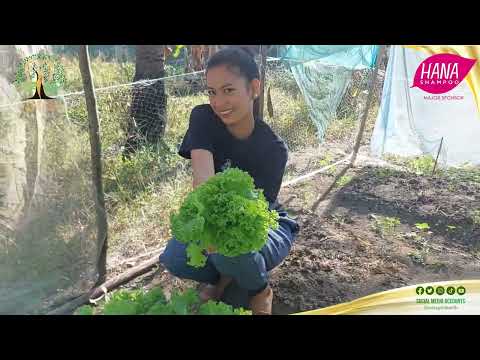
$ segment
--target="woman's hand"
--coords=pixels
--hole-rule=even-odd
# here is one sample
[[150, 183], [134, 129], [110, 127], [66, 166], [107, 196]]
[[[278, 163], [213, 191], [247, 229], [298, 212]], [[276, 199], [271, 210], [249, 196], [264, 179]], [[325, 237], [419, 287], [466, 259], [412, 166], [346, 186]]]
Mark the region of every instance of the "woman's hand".
[[195, 188], [202, 183], [206, 181], [210, 177], [215, 175], [213, 156], [211, 152], [207, 150], [201, 149], [195, 149], [191, 151], [191, 155], [193, 174], [193, 188]]
[[206, 249], [207, 254], [211, 254], [216, 252], [217, 251], [215, 247], [211, 245], [210, 245], [207, 247], [207, 251]]

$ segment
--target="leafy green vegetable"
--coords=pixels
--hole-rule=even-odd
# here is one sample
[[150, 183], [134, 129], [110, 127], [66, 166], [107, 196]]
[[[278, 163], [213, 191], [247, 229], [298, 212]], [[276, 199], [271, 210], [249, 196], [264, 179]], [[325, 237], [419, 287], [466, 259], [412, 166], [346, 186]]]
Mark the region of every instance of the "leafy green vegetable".
[[208, 302], [201, 305], [198, 311], [198, 315], [252, 315], [251, 311], [244, 310], [243, 308], [233, 309], [230, 305], [220, 302], [216, 302], [210, 299]]
[[132, 291], [120, 290], [112, 294], [106, 301], [102, 309], [95, 312], [93, 307], [87, 305], [79, 307], [75, 312], [75, 315], [93, 315], [97, 313], [101, 315], [192, 315], [196, 314], [205, 315], [251, 315], [251, 312], [243, 309], [235, 309], [225, 303], [210, 301], [202, 305], [198, 293], [193, 289], [189, 289], [181, 293], [175, 290], [172, 294], [169, 301], [167, 301], [161, 289], [155, 288], [146, 293], [140, 290]]
[[103, 315], [133, 315], [137, 314], [137, 305], [134, 301], [125, 299], [121, 299], [110, 302], [106, 304], [103, 310]]
[[225, 256], [233, 257], [251, 252], [260, 250], [266, 242], [269, 229], [278, 227], [278, 212], [270, 211], [262, 190], [255, 188], [253, 179], [248, 173], [236, 168], [230, 168], [212, 177], [198, 187], [188, 195], [178, 213], [171, 214], [171, 225], [172, 231], [177, 240], [187, 245], [187, 254], [190, 266], [203, 267], [206, 261], [205, 251], [210, 247]]
[[193, 289], [189, 289], [182, 294], [175, 292], [171, 295], [170, 304], [175, 314], [180, 315], [186, 315], [192, 312], [194, 308], [194, 306], [198, 304], [200, 300], [197, 294]]
[[170, 305], [158, 303], [154, 305], [146, 312], [146, 315], [175, 315], [175, 311]]
[[94, 314], [93, 309], [91, 306], [85, 305], [80, 307], [75, 311], [75, 315], [92, 315]]
[[137, 309], [138, 313], [145, 313], [156, 304], [166, 304], [166, 299], [164, 294], [161, 288], [154, 288], [147, 293], [143, 293], [138, 299], [139, 305]]

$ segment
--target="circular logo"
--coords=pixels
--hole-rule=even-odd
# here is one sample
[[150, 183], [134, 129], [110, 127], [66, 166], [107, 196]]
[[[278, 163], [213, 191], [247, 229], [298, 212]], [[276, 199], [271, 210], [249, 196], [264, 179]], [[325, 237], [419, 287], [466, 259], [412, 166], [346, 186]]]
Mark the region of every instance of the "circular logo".
[[460, 295], [464, 295], [466, 292], [466, 291], [465, 287], [461, 286], [460, 285], [457, 289], [457, 293]]
[[62, 64], [57, 56], [41, 52], [29, 56], [23, 59], [18, 65], [14, 83], [17, 87], [19, 91], [25, 95], [32, 96], [27, 99], [52, 99], [51, 95], [57, 95], [59, 90], [65, 83], [65, 72]]
[[442, 286], [438, 286], [436, 289], [436, 294], [439, 295], [443, 295], [445, 292], [445, 288]]
[[449, 286], [446, 291], [448, 295], [454, 295], [455, 293], [455, 287], [451, 286]]
[[425, 291], [423, 287], [419, 286], [416, 288], [416, 294], [419, 295], [423, 295], [423, 294]]
[[425, 290], [427, 294], [427, 295], [431, 295], [433, 294], [435, 290], [433, 286], [428, 286], [428, 288], [427, 286]]

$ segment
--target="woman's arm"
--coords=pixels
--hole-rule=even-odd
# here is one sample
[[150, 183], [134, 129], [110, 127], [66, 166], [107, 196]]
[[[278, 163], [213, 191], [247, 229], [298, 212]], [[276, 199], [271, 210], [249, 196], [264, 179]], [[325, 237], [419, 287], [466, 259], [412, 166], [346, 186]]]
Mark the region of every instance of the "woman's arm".
[[195, 188], [202, 183], [215, 174], [213, 156], [211, 152], [207, 150], [201, 149], [195, 149], [191, 151], [191, 157], [193, 172], [193, 188]]

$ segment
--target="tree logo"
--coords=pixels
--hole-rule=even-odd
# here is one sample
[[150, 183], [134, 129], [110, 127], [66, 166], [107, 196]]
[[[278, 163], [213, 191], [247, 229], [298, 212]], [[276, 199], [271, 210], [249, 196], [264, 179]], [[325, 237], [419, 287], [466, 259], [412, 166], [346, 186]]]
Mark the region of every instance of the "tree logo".
[[65, 74], [64, 69], [57, 56], [46, 54], [42, 52], [24, 58], [17, 67], [16, 78], [14, 83], [21, 92], [29, 95], [32, 94], [34, 95], [26, 99], [51, 99], [57, 94], [59, 89], [65, 84]]

